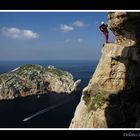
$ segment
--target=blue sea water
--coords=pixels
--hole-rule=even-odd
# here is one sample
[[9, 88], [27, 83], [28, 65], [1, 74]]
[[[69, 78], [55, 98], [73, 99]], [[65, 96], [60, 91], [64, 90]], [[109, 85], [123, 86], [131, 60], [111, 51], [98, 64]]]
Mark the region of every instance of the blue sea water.
[[[47, 67], [48, 65], [52, 65], [63, 70], [65, 70], [69, 72], [74, 76], [75, 80], [79, 79], [83, 80], [82, 81], [80, 85], [81, 89], [76, 93], [71, 95], [50, 93], [43, 95], [42, 94], [39, 99], [37, 96], [28, 96], [28, 97], [13, 99], [15, 100], [0, 101], [0, 128], [68, 128], [70, 124], [72, 118], [73, 118], [76, 107], [79, 103], [82, 91], [83, 88], [88, 85], [89, 80], [94, 72], [98, 62], [96, 61], [0, 61], [0, 74], [10, 71], [18, 67], [23, 64], [38, 64]], [[25, 122], [21, 120], [23, 120], [28, 117], [45, 108], [50, 108], [55, 105], [57, 105], [57, 104], [60, 106], [53, 108], [48, 111], [37, 116]], [[69, 101], [61, 105], [59, 105], [62, 101], [62, 103], [67, 100]]]

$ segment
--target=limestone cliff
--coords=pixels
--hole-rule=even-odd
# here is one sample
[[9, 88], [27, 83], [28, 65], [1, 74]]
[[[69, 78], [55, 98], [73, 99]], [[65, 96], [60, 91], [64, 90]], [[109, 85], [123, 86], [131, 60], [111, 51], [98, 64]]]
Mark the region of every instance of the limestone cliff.
[[7, 73], [1, 74], [0, 77], [0, 100], [5, 99], [13, 99], [17, 97], [33, 95], [38, 94], [44, 94], [48, 92], [63, 93], [71, 93], [77, 90], [79, 83], [80, 85], [80, 80], [76, 80], [78, 81], [74, 82], [74, 77], [69, 73], [65, 71], [63, 71], [52, 66], [48, 66], [48, 68], [45, 68], [39, 65], [36, 65], [26, 64]]
[[109, 27], [114, 34], [116, 38], [115, 42], [106, 44], [102, 50], [102, 55], [98, 65], [93, 76], [89, 82], [88, 87], [84, 88], [80, 103], [79, 104], [76, 109], [75, 115], [71, 122], [70, 127], [73, 128], [91, 128], [122, 127], [120, 128], [126, 127], [130, 128], [131, 127], [140, 127], [140, 88], [139, 90], [140, 84], [140, 13], [133, 12], [109, 12], [108, 15], [108, 23]]

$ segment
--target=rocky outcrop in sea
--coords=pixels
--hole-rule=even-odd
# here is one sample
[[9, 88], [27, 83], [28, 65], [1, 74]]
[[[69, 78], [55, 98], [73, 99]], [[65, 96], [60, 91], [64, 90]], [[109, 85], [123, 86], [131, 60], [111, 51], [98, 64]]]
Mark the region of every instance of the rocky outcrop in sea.
[[22, 97], [32, 95], [37, 95], [44, 94], [49, 92], [60, 93], [65, 93], [69, 94], [75, 92], [79, 87], [80, 82], [81, 80], [74, 81], [74, 77], [69, 72], [58, 69], [53, 66], [49, 66], [46, 68], [45, 68], [40, 65], [25, 64], [7, 73], [1, 74], [0, 77], [0, 100], [5, 99], [13, 99], [18, 97]]
[[116, 39], [114, 43], [106, 43], [102, 50], [102, 55], [100, 59], [99, 63], [92, 77], [89, 82], [88, 86], [83, 89], [81, 100], [79, 104], [76, 109], [74, 117], [71, 122], [70, 127], [73, 128], [108, 128], [106, 127], [113, 128], [131, 128], [140, 127], [140, 12], [108, 12], [108, 25], [111, 30], [115, 35]]

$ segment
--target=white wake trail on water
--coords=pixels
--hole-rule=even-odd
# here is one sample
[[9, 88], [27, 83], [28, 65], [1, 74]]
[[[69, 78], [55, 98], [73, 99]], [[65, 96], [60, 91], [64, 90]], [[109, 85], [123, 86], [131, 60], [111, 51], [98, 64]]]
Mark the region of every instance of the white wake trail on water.
[[29, 120], [39, 115], [44, 114], [44, 113], [49, 111], [64, 104], [70, 101], [76, 96], [73, 96], [73, 98], [71, 98], [62, 102], [56, 104], [46, 108], [28, 117], [22, 120], [23, 122], [24, 120], [24, 122]]

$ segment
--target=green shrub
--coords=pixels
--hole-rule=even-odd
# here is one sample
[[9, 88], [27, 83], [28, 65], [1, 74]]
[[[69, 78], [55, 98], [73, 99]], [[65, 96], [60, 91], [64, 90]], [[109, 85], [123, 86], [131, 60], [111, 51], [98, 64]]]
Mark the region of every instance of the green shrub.
[[58, 76], [68, 75], [66, 74], [68, 73], [59, 69], [53, 68], [47, 68], [47, 71], [52, 73]]

